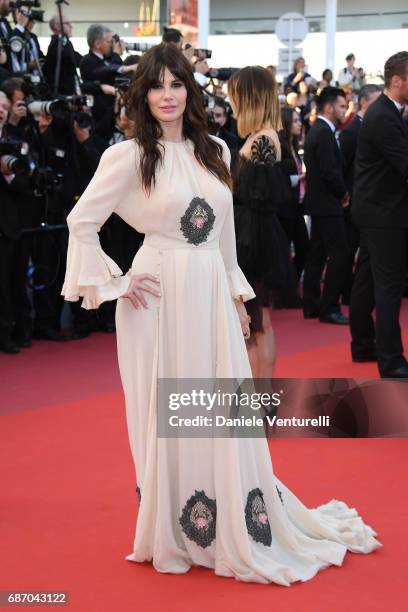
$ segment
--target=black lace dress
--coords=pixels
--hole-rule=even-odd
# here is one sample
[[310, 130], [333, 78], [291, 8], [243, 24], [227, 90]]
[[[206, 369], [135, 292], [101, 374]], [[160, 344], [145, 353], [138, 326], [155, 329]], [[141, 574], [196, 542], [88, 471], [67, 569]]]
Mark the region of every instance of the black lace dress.
[[268, 136], [262, 135], [254, 140], [251, 149], [251, 154], [248, 159], [236, 153], [232, 162], [235, 229], [236, 234], [238, 263], [256, 293], [256, 298], [246, 302], [247, 311], [251, 318], [251, 331], [262, 332], [262, 307], [272, 306], [278, 296], [296, 295], [296, 275], [291, 258], [289, 242], [277, 216], [278, 207], [292, 197], [290, 182], [276, 158], [275, 144]]

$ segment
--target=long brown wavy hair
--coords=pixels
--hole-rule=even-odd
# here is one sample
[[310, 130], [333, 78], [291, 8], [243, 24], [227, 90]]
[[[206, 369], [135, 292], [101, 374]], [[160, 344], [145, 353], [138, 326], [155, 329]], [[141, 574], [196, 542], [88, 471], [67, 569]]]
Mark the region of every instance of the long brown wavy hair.
[[187, 91], [186, 107], [183, 116], [183, 138], [192, 140], [194, 147], [194, 154], [199, 163], [226, 185], [231, 187], [231, 178], [229, 170], [223, 160], [222, 155], [222, 145], [213, 140], [208, 133], [207, 117], [199, 87], [194, 78], [192, 68], [188, 60], [178, 48], [172, 44], [161, 43], [147, 51], [141, 58], [125, 99], [126, 115], [135, 122], [133, 137], [140, 146], [142, 151], [140, 169], [143, 187], [148, 194], [155, 183], [155, 174], [157, 165], [163, 161], [164, 146], [157, 141], [164, 135], [160, 124], [151, 113], [147, 101], [147, 94], [152, 86], [163, 79], [164, 70], [166, 66], [173, 76], [183, 82]]

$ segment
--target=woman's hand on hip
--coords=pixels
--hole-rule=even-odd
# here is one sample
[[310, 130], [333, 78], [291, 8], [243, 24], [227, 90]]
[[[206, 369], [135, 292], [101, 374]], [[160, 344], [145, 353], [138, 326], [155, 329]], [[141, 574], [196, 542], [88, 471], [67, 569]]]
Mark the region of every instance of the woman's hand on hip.
[[141, 306], [147, 309], [148, 305], [143, 292], [149, 293], [157, 297], [161, 297], [160, 291], [143, 282], [147, 280], [157, 284], [161, 283], [158, 278], [148, 273], [130, 275], [130, 283], [126, 293], [121, 296], [130, 300], [135, 308], [139, 308]]

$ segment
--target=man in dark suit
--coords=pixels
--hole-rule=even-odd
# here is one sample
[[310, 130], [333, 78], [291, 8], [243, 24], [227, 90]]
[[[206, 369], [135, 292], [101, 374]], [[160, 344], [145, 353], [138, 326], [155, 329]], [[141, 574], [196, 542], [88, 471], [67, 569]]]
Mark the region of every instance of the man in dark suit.
[[[379, 86], [372, 84], [363, 86], [359, 93], [358, 100], [359, 109], [354, 119], [339, 133], [339, 140], [343, 166], [343, 174], [348, 192], [352, 194], [354, 183], [354, 166], [358, 137], [362, 121], [365, 114], [370, 105], [381, 95], [381, 90]], [[352, 197], [350, 200], [350, 206], [345, 209], [345, 219], [350, 252], [347, 274], [345, 285], [342, 291], [342, 304], [349, 304], [354, 275], [353, 271], [356, 253], [359, 246], [359, 233], [357, 227], [352, 223], [351, 219]]]
[[[82, 81], [95, 81], [101, 84], [113, 85], [116, 77], [126, 74], [131, 75], [137, 68], [137, 64], [124, 66], [120, 56], [125, 50], [123, 41], [114, 41], [112, 31], [106, 26], [99, 24], [93, 24], [88, 28], [87, 35], [87, 41], [90, 49], [88, 54], [84, 55], [79, 64]], [[103, 94], [95, 97], [94, 116], [96, 121], [101, 120], [106, 112], [113, 112], [115, 96]]]
[[[405, 106], [408, 102], [408, 52], [400, 52], [389, 58], [384, 68], [385, 92], [369, 108], [361, 126], [358, 146], [356, 155], [352, 218], [359, 228], [361, 237], [360, 256], [351, 298], [350, 314], [351, 318], [352, 354], [367, 360], [376, 352], [381, 377], [408, 378], [408, 364], [404, 356], [399, 321], [400, 307], [405, 284], [408, 218], [408, 131], [402, 117]], [[371, 314], [375, 304], [376, 319], [375, 326]]]
[[[63, 14], [62, 19], [62, 24], [63, 32], [61, 38], [61, 59], [60, 72], [57, 90], [57, 94], [68, 95], [73, 95], [79, 93], [79, 78], [77, 74], [77, 70], [82, 56], [77, 52], [74, 49], [70, 39], [72, 35], [72, 25], [67, 17]], [[59, 16], [54, 15], [50, 20], [49, 24], [52, 34], [43, 69], [43, 72], [47, 82], [53, 91], [55, 88], [55, 73], [57, 61], [58, 43], [61, 32], [61, 24]]]
[[[335, 136], [336, 125], [344, 120], [347, 104], [342, 90], [334, 87], [326, 87], [316, 99], [318, 118], [308, 134], [305, 145], [305, 157], [307, 189], [305, 199], [305, 213], [311, 215], [312, 222], [310, 246], [304, 274], [303, 307], [305, 318], [319, 318], [321, 322], [337, 324], [348, 324], [348, 319], [340, 311], [339, 298], [345, 279], [349, 252], [343, 208], [348, 205], [349, 195], [343, 177], [340, 149]], [[320, 283], [323, 270], [326, 264], [326, 272], [323, 292], [320, 296]]]

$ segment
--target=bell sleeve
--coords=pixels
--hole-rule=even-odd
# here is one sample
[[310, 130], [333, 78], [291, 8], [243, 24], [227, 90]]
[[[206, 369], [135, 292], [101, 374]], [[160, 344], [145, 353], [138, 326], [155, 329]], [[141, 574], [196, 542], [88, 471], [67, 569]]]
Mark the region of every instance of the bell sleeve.
[[129, 273], [124, 276], [121, 269], [101, 248], [98, 233], [104, 223], [120, 204], [130, 197], [128, 193], [135, 194], [137, 177], [137, 168], [134, 155], [129, 150], [137, 151], [133, 141], [126, 141], [109, 147], [103, 154], [93, 178], [67, 218], [69, 237], [65, 279], [61, 293], [67, 301], [77, 301], [82, 297], [82, 308], [87, 309], [96, 309], [104, 301], [116, 299], [125, 293], [130, 283]]
[[[231, 196], [231, 203], [228, 209], [221, 232], [220, 239], [220, 248], [224, 263], [228, 279], [231, 296], [236, 299], [242, 296], [243, 301], [247, 301], [256, 297], [252, 288], [239, 266], [237, 261], [236, 240], [234, 222], [233, 206], [232, 195]], [[217, 138], [216, 140], [222, 144], [223, 148], [223, 159], [229, 169], [230, 168], [231, 156], [230, 152], [225, 142]]]

